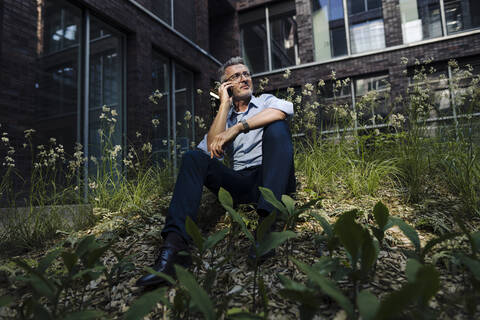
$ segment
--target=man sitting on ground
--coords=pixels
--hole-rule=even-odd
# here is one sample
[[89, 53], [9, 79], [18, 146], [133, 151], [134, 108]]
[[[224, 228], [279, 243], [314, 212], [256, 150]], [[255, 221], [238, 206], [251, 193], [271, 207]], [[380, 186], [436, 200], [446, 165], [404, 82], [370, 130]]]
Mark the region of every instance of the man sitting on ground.
[[[259, 185], [271, 189], [278, 199], [284, 194], [294, 192], [295, 186], [293, 159], [293, 148], [286, 118], [293, 115], [293, 104], [269, 94], [263, 94], [258, 97], [253, 96], [253, 85], [249, 70], [240, 57], [232, 57], [219, 70], [221, 84], [218, 90], [220, 101], [219, 110], [207, 134], [195, 150], [187, 152], [183, 157], [162, 235], [165, 240], [153, 269], [175, 277], [174, 263], [187, 267], [190, 263], [190, 256], [178, 252], [188, 251], [190, 239], [186, 231], [185, 223], [187, 216], [196, 221], [204, 185], [217, 195], [221, 186], [230, 193], [236, 203], [257, 203], [257, 211], [260, 221], [273, 211], [273, 207], [260, 196]], [[153, 274], [148, 274], [137, 280], [137, 286], [145, 286], [166, 284], [163, 279]], [[226, 151], [233, 163], [233, 168], [229, 168], [220, 161]], [[249, 259], [255, 260], [255, 250], [249, 250]]]

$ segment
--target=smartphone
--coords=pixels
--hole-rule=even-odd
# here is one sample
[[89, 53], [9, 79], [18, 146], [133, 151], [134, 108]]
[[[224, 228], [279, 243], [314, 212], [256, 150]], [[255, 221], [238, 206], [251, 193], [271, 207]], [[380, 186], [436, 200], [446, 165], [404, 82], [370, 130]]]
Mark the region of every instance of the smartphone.
[[233, 92], [231, 88], [229, 88], [231, 87], [227, 88], [227, 90], [229, 97], [232, 97], [233, 96]]

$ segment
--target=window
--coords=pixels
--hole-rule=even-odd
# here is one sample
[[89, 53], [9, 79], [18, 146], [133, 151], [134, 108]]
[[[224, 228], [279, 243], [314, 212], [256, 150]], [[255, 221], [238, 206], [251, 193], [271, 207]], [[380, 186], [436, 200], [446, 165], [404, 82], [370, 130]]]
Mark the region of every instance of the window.
[[[122, 145], [123, 127], [122, 96], [122, 36], [114, 30], [94, 17], [90, 17], [90, 54], [89, 59], [90, 63], [89, 74], [89, 143], [90, 149], [89, 154], [99, 159], [102, 154], [103, 142], [98, 129], [105, 129], [100, 116], [103, 112], [103, 107], [105, 106], [110, 109], [110, 115], [113, 111], [117, 114], [116, 118], [115, 129], [109, 142], [113, 145]], [[96, 173], [95, 162], [89, 164], [90, 171]]]
[[480, 2], [477, 0], [444, 0], [444, 4], [448, 35], [449, 34], [455, 33], [471, 29], [480, 27]]
[[295, 1], [286, 1], [244, 12], [240, 14], [241, 49], [244, 60], [249, 67], [252, 73], [258, 73], [286, 67], [293, 65], [299, 64], [297, 30], [295, 5]]
[[402, 26], [403, 43], [410, 43], [442, 36], [442, 29], [440, 7], [439, 0], [400, 0], [400, 7]]
[[163, 21], [173, 27], [178, 31], [192, 40], [195, 40], [195, 32], [196, 28], [195, 19], [195, 0], [183, 0], [179, 1], [171, 0], [152, 0], [152, 12]]
[[385, 42], [384, 27], [382, 9], [381, 0], [348, 0], [349, 25], [351, 52], [354, 53], [358, 53], [385, 48]]
[[326, 60], [331, 58], [348, 54], [347, 49], [347, 43], [345, 29], [344, 9], [342, 0], [312, 0], [312, 13], [314, 40], [315, 56], [316, 61]]
[[[37, 63], [35, 73], [35, 118], [32, 125], [45, 141], [51, 137], [57, 138], [57, 143], [64, 145], [66, 153], [73, 154], [76, 141], [81, 143], [85, 154], [100, 159], [103, 146], [98, 131], [102, 126], [101, 116], [103, 106], [108, 107], [116, 116], [116, 125], [110, 143], [123, 146], [124, 128], [124, 111], [123, 86], [124, 72], [123, 53], [124, 35], [91, 14], [88, 10], [79, 8], [63, 0], [47, 0], [39, 5], [40, 18], [37, 25]], [[95, 162], [89, 161], [90, 174], [96, 171]], [[80, 34], [85, 30], [91, 30], [81, 38]]]
[[158, 124], [154, 126], [153, 137], [153, 153], [156, 161], [160, 163], [166, 160], [173, 160], [174, 168], [183, 153], [196, 147], [194, 127], [194, 111], [193, 96], [194, 76], [192, 72], [179, 65], [172, 60], [154, 51], [152, 63], [152, 89], [162, 94], [162, 98], [157, 101], [159, 103], [154, 105], [153, 119], [158, 120]]
[[355, 107], [357, 114], [357, 124], [362, 125], [376, 125], [381, 123], [388, 115], [390, 111], [385, 99], [385, 94], [388, 94], [389, 90], [388, 75], [385, 74], [371, 76], [358, 78], [354, 79], [354, 87], [356, 99], [355, 102]]

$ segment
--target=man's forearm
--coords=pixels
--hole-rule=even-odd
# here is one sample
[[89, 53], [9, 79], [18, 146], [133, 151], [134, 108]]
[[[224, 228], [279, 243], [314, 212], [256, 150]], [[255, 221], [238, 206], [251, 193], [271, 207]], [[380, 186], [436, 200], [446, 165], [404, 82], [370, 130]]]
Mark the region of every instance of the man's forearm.
[[251, 130], [266, 126], [267, 125], [271, 123], [279, 120], [283, 120], [286, 118], [286, 114], [282, 111], [274, 108], [267, 108], [254, 116], [248, 119], [247, 122], [250, 129]]
[[226, 102], [221, 104], [218, 112], [208, 132], [207, 137], [207, 147], [209, 152], [210, 150], [210, 145], [214, 137], [222, 132], [224, 132], [226, 128], [226, 121], [230, 106], [227, 100]]

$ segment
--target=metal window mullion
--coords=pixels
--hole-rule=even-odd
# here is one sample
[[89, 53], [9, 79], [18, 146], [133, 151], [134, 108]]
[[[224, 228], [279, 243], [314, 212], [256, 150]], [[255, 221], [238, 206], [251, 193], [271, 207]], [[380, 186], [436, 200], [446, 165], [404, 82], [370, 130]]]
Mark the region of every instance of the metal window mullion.
[[443, 37], [447, 36], [447, 29], [446, 18], [445, 11], [444, 0], [440, 0], [440, 10], [442, 25]]
[[84, 195], [85, 201], [87, 201], [88, 189], [88, 174], [89, 172], [88, 167], [89, 149], [88, 151], [89, 139], [89, 85], [90, 47], [90, 16], [88, 10], [84, 10], [84, 36], [82, 40], [85, 47], [83, 60], [84, 75], [83, 84], [83, 93], [84, 101], [83, 105], [84, 123], [83, 133], [84, 149], [84, 156], [87, 160], [85, 161], [84, 170]]
[[172, 28], [176, 28], [174, 26], [175, 21], [174, 18], [174, 0], [172, 0], [170, 1], [171, 7], [170, 6], [171, 20], [171, 24]]
[[[195, 142], [195, 123], [194, 118], [195, 114], [194, 101], [194, 93], [195, 95], [194, 88], [194, 75], [195, 74], [191, 73], [192, 77], [191, 78], [191, 91], [190, 89], [191, 95], [190, 93], [191, 99], [191, 117], [192, 135], [192, 142]], [[187, 146], [187, 149], [191, 147], [189, 146]]]
[[267, 47], [268, 65], [268, 70], [271, 71], [272, 69], [272, 64], [271, 49], [270, 30], [269, 13], [268, 6], [266, 6], [265, 9], [266, 28], [267, 36]]
[[173, 152], [173, 171], [174, 177], [176, 176], [177, 166], [177, 152], [176, 129], [176, 95], [175, 91], [176, 85], [175, 86], [176, 76], [176, 67], [175, 63], [171, 60], [171, 86], [171, 106], [172, 114], [171, 112], [172, 118], [172, 130], [173, 144], [172, 148]]
[[347, 55], [351, 55], [351, 48], [350, 39], [349, 26], [348, 15], [347, 4], [347, 0], [343, 0], [344, 19], [345, 29], [346, 34], [347, 50]]
[[127, 68], [127, 63], [126, 52], [127, 48], [126, 43], [126, 36], [122, 33], [121, 39], [121, 43], [122, 53], [121, 51], [122, 59], [122, 68], [121, 72], [122, 84], [121, 83], [122, 89], [121, 102], [120, 107], [121, 109], [119, 113], [123, 116], [122, 126], [123, 150], [124, 157], [127, 152], [127, 113], [126, 106], [127, 96], [126, 92], [127, 84], [126, 78]]

